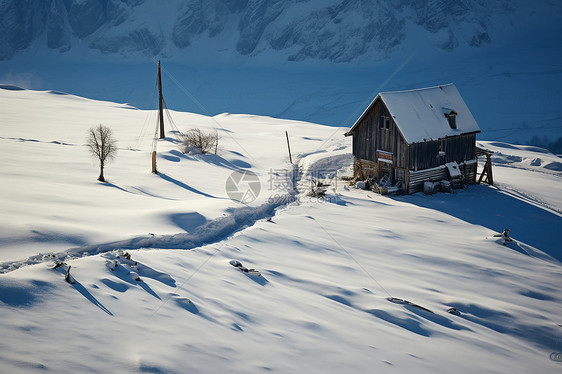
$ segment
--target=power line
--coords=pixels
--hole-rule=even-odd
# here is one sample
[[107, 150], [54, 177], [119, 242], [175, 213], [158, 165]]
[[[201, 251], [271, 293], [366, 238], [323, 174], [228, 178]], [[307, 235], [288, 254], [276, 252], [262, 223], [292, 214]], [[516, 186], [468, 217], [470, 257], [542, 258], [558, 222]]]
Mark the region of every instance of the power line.
[[[139, 148], [146, 135], [146, 131], [147, 131], [149, 127], [148, 124], [153, 121], [152, 120], [152, 111], [148, 110], [145, 119], [136, 143], [134, 148], [137, 149]], [[157, 86], [157, 80], [155, 80], [155, 83], [153, 91], [153, 95], [151, 101], [151, 106], [154, 106], [156, 94]]]
[[[191, 93], [191, 92], [186, 89], [177, 79], [162, 66], [161, 68], [164, 72], [181, 91], [193, 101], [204, 113], [206, 115], [217, 125], [217, 128], [221, 128], [226, 134], [228, 136], [239, 146], [242, 151], [246, 153], [248, 157], [249, 157], [257, 163], [257, 159], [254, 158], [251, 153], [246, 150], [233, 136], [230, 132], [225, 129], [216, 119]], [[156, 62], [155, 58], [152, 60]]]
[[346, 127], [339, 127], [317, 148], [316, 152], [324, 148], [324, 147], [341, 129], [345, 129], [348, 127], [347, 124], [350, 120], [356, 116], [358, 112], [375, 99], [377, 95], [384, 86], [397, 74], [403, 69], [410, 60], [414, 57], [417, 52], [415, 51], [405, 59], [375, 90], [374, 89], [371, 93], [350, 115], [347, 119], [343, 122]]

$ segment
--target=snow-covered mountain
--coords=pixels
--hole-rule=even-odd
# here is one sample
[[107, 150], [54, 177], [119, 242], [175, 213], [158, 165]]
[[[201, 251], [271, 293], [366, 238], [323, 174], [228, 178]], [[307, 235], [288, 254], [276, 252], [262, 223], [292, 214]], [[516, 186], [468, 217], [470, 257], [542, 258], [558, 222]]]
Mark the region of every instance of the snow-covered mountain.
[[562, 8], [557, 1], [543, 0], [531, 2], [521, 0], [483, 1], [421, 0], [417, 1], [347, 0], [306, 1], [292, 0], [169, 0], [2, 0], [0, 4], [0, 82], [33, 89], [53, 89], [93, 98], [130, 103], [140, 108], [153, 108], [155, 61], [161, 58], [166, 71], [164, 78], [166, 102], [170, 107], [204, 114], [247, 113], [302, 120], [342, 127], [350, 126], [377, 92], [425, 87], [452, 82], [456, 84], [483, 131], [480, 138], [524, 143], [534, 137], [553, 141], [562, 136], [560, 104], [562, 73]]
[[151, 57], [159, 55], [175, 55], [203, 36], [208, 36], [212, 43], [219, 44], [228, 38], [227, 49], [234, 50], [243, 56], [260, 54], [267, 50], [282, 51], [288, 60], [297, 61], [314, 58], [334, 62], [349, 62], [371, 52], [385, 57], [399, 47], [408, 34], [409, 28], [415, 26], [436, 36], [431, 41], [439, 48], [450, 51], [461, 45], [476, 47], [491, 40], [489, 29], [497, 19], [515, 15], [515, 0], [489, 2], [480, 0], [456, 1], [448, 0], [410, 1], [353, 0], [339, 1], [267, 0], [199, 0], [162, 2], [157, 0], [5, 0], [0, 5], [0, 59], [7, 59], [36, 43], [46, 45], [49, 49], [65, 52], [71, 51], [75, 45], [83, 44], [105, 53], [118, 53], [124, 55], [140, 54]]

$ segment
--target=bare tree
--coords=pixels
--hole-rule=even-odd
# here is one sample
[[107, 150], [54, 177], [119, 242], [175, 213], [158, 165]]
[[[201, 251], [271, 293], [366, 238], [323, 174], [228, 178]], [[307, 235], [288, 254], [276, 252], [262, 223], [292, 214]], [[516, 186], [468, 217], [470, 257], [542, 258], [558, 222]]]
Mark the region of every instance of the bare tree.
[[89, 129], [88, 133], [87, 144], [92, 155], [98, 159], [100, 163], [100, 174], [97, 181], [105, 182], [104, 171], [105, 164], [114, 157], [117, 149], [115, 140], [113, 137], [111, 128], [105, 126], [101, 125]]
[[218, 148], [218, 143], [219, 139], [217, 131], [211, 132], [205, 132], [198, 128], [195, 128], [188, 131], [182, 135], [182, 142], [184, 145], [187, 152], [195, 148], [202, 153], [207, 153], [214, 152], [216, 155]]

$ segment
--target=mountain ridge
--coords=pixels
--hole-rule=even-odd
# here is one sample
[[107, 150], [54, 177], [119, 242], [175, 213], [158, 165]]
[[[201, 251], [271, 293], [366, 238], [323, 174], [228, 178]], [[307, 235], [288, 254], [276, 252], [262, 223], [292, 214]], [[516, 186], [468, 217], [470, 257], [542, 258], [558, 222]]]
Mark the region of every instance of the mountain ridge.
[[209, 115], [224, 113], [247, 113], [300, 120], [348, 128], [378, 92], [428, 87], [451, 82], [456, 84], [481, 128], [480, 139], [496, 139], [524, 144], [534, 138], [549, 139], [543, 145], [562, 137], [560, 98], [562, 43], [562, 7], [550, 0], [528, 3], [521, 0], [508, 0], [490, 3], [480, 0], [458, 2], [443, 0], [403, 1], [329, 0], [325, 1], [221, 0], [198, 1], [114, 0], [1, 0], [0, 5], [0, 82], [38, 90], [57, 90], [91, 98], [129, 103], [140, 108], [154, 108], [156, 104], [151, 100], [157, 60], [163, 60], [166, 101], [170, 108]]
[[[234, 38], [227, 49], [237, 55], [250, 57], [262, 54], [266, 50], [281, 51], [288, 61], [301, 61], [311, 59], [325, 60], [336, 63], [354, 61], [367, 54], [385, 58], [400, 48], [407, 37], [412, 26], [424, 32], [430, 40], [429, 44], [442, 50], [451, 51], [461, 46], [478, 47], [491, 42], [497, 33], [494, 29], [495, 18], [516, 17], [516, 0], [505, 0], [491, 4], [481, 0], [471, 0], [460, 3], [448, 0], [427, 0], [412, 2], [398, 0], [394, 2], [354, 0], [318, 2], [297, 0], [246, 0], [174, 1], [163, 3], [152, 0], [5, 0], [0, 5], [0, 60], [11, 59], [20, 52], [38, 43], [55, 52], [66, 53], [81, 44], [105, 54], [120, 54], [126, 57], [142, 56], [146, 57], [186, 55], [194, 40], [207, 36], [212, 43], [221, 44], [221, 40]], [[234, 30], [227, 29], [226, 25], [232, 22], [237, 25]]]

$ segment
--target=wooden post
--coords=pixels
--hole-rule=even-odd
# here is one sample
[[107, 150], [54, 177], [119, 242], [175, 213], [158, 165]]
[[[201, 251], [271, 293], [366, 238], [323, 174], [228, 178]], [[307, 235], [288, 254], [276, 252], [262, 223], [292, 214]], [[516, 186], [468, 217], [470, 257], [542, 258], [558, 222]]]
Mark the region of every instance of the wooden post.
[[165, 137], [164, 127], [163, 112], [163, 102], [162, 87], [161, 74], [161, 70], [160, 59], [158, 62], [158, 80], [159, 102], [159, 115], [160, 135], [160, 139], [166, 138]]
[[487, 183], [491, 185], [495, 184], [493, 182], [492, 168], [491, 155], [488, 153], [486, 154], [487, 160], [486, 164], [487, 168]]
[[152, 173], [158, 174], [156, 163], [156, 151], [153, 151], [152, 154]]
[[292, 159], [291, 151], [290, 146], [288, 133], [286, 130], [286, 136], [288, 148], [290, 163], [293, 164]]
[[491, 159], [491, 155], [487, 152], [486, 155], [487, 160], [484, 166], [482, 173], [479, 178], [478, 183], [480, 183], [483, 179], [485, 175], [486, 177], [487, 178], [483, 181], [486, 183], [493, 185], [492, 164]]
[[484, 166], [481, 174], [479, 178], [477, 183], [480, 184], [486, 173], [487, 169], [487, 161]]

